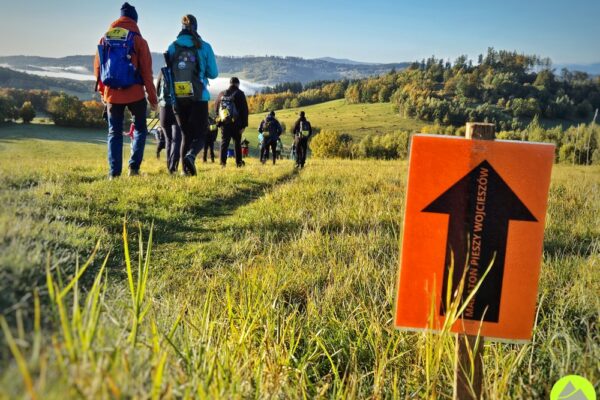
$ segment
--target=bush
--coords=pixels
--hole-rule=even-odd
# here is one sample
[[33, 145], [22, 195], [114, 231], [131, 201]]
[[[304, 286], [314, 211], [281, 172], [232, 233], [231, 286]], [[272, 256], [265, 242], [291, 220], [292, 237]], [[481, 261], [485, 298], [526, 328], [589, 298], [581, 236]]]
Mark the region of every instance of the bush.
[[106, 123], [102, 118], [103, 105], [95, 101], [82, 102], [76, 97], [67, 95], [63, 93], [58, 96], [50, 98], [48, 102], [48, 111], [56, 125], [63, 126], [90, 128], [99, 128], [104, 127]]
[[496, 136], [497, 139], [502, 140], [511, 140], [520, 141], [524, 140], [524, 134], [520, 132], [514, 131], [500, 131]]
[[569, 143], [560, 147], [559, 154], [559, 162], [572, 164], [574, 163], [575, 153], [575, 147], [573, 144]]
[[16, 119], [18, 113], [13, 101], [8, 96], [0, 95], [0, 123]]
[[24, 103], [23, 104], [19, 111], [19, 116], [22, 120], [24, 124], [28, 124], [35, 118], [36, 114], [35, 110], [31, 102], [28, 101]]
[[369, 135], [362, 139], [357, 146], [357, 155], [360, 157], [382, 159], [406, 159], [408, 156], [410, 137], [410, 132], [400, 131], [399, 132], [382, 135]]
[[83, 103], [83, 127], [94, 128], [102, 128], [106, 126], [106, 121], [102, 117], [104, 109], [104, 105], [100, 102], [94, 101], [87, 101]]
[[320, 158], [352, 158], [353, 154], [352, 137], [349, 135], [333, 131], [324, 130], [313, 137], [311, 144], [311, 149], [314, 156]]
[[592, 164], [599, 148], [600, 138], [600, 127], [596, 124], [591, 124], [587, 125], [581, 124], [576, 127], [571, 127], [565, 132], [563, 141], [567, 144], [573, 144], [574, 162], [580, 165], [588, 165]]

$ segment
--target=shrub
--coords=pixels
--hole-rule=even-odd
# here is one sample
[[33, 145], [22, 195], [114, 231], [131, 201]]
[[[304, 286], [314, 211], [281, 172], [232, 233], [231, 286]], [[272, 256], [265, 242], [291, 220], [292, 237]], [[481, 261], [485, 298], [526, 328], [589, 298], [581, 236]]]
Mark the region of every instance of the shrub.
[[502, 140], [516, 140], [520, 141], [524, 140], [524, 136], [523, 133], [515, 131], [500, 131], [496, 136], [497, 139]]
[[560, 147], [559, 154], [559, 162], [563, 163], [567, 163], [571, 164], [574, 163], [575, 153], [575, 147], [573, 144], [569, 143]]
[[16, 108], [12, 99], [7, 96], [0, 95], [0, 123], [12, 120], [17, 118], [17, 113]]
[[64, 94], [60, 94], [59, 96], [53, 97], [48, 101], [48, 111], [56, 125], [61, 126], [96, 128], [104, 127], [106, 123], [102, 118], [103, 105], [95, 101], [81, 102], [78, 98]]
[[347, 134], [341, 133], [334, 131], [324, 130], [313, 137], [311, 144], [311, 149], [314, 156], [322, 158], [333, 158], [337, 157], [342, 158], [351, 158], [353, 155], [352, 137]]
[[381, 159], [405, 159], [408, 157], [408, 153], [410, 138], [410, 132], [400, 131], [398, 132], [382, 135], [368, 135], [359, 142], [357, 146], [357, 155], [361, 157]]
[[35, 110], [31, 102], [27, 101], [26, 103], [25, 101], [19, 111], [19, 116], [22, 120], [24, 124], [28, 124], [35, 118], [36, 114]]

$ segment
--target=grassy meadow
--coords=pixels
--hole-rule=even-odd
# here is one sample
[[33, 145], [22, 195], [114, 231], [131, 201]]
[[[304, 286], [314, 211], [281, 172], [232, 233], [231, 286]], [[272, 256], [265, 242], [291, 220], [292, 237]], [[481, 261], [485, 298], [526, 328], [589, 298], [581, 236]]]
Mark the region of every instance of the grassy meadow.
[[[314, 127], [333, 130], [352, 135], [355, 139], [359, 139], [368, 134], [383, 134], [402, 130], [414, 132], [428, 124], [415, 119], [401, 117], [393, 108], [392, 103], [356, 104], [348, 104], [342, 99], [305, 107], [288, 109], [277, 111], [277, 118], [286, 124], [287, 128], [291, 130], [300, 110], [304, 110], [308, 119]], [[250, 115], [248, 132], [253, 132], [257, 130], [261, 120], [265, 117], [266, 113]]]
[[[46, 126], [18, 126], [0, 127], [0, 315], [0, 399], [135, 398], [452, 398], [453, 337], [395, 331], [391, 323], [397, 272], [407, 163], [402, 161], [309, 160], [306, 170], [294, 172], [292, 160], [264, 166], [250, 158], [244, 170], [201, 163], [195, 179], [168, 175], [149, 144], [140, 177], [107, 181], [105, 135]], [[485, 343], [484, 398], [513, 399], [548, 398], [553, 383], [563, 375], [578, 373], [600, 386], [600, 167], [554, 166], [534, 339], [527, 345]], [[341, 130], [358, 135], [376, 128], [383, 118], [397, 118], [399, 130], [404, 122], [379, 106], [379, 119], [362, 119], [361, 106], [345, 106], [349, 115], [337, 115]], [[315, 127], [323, 124], [332, 103], [305, 108]], [[277, 113], [289, 128], [295, 110]], [[259, 116], [252, 116], [251, 125], [257, 125]]]

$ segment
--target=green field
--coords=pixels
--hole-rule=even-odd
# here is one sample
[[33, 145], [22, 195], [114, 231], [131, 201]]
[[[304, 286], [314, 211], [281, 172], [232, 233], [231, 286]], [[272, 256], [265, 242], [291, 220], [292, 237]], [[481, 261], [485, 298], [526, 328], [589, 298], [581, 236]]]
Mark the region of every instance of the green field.
[[[42, 126], [0, 127], [0, 311], [8, 322], [0, 337], [0, 398], [157, 398], [452, 398], [453, 338], [396, 331], [391, 327], [407, 164], [402, 161], [309, 160], [307, 168], [298, 174], [287, 160], [273, 167], [251, 159], [243, 170], [200, 163], [198, 178], [170, 177], [148, 147], [142, 177], [106, 181], [104, 134]], [[539, 310], [533, 342], [526, 345], [485, 343], [485, 398], [548, 398], [553, 383], [564, 375], [576, 373], [587, 377], [598, 387], [600, 380], [600, 167], [555, 166], [551, 190], [539, 298]], [[305, 109], [317, 127], [322, 123], [315, 110], [357, 110], [361, 107], [332, 103]], [[99, 240], [99, 252], [75, 286], [68, 283], [82, 268]], [[154, 223], [152, 249], [140, 257], [138, 223], [145, 242]], [[132, 268], [130, 281], [122, 235], [126, 219]], [[280, 112], [286, 124], [294, 111]], [[142, 264], [142, 279], [138, 280], [138, 259]], [[381, 105], [379, 121], [383, 121], [385, 105]], [[99, 273], [106, 256], [106, 269]]]
[[[360, 138], [368, 134], [376, 133], [380, 134], [389, 133], [401, 130], [415, 132], [427, 124], [418, 120], [401, 117], [393, 108], [392, 104], [386, 103], [364, 104], [348, 104], [342, 99], [296, 109], [289, 109], [277, 111], [277, 118], [286, 124], [289, 131], [298, 117], [299, 111], [304, 110], [308, 118], [314, 127], [331, 130], [350, 134], [356, 138]], [[248, 132], [256, 131], [261, 121], [266, 115], [266, 113], [251, 115]]]

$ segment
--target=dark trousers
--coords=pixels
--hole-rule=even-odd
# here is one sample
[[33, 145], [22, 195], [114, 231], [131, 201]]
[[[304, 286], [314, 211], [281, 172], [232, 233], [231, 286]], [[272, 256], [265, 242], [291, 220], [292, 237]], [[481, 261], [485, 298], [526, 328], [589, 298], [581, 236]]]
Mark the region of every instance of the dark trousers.
[[188, 155], [194, 158], [199, 154], [203, 147], [209, 131], [208, 108], [208, 102], [203, 101], [199, 102], [191, 102], [178, 104], [176, 118], [182, 132], [181, 159]]
[[157, 149], [156, 147], [157, 158], [161, 157], [160, 156], [161, 151], [166, 148], [166, 138], [164, 132], [165, 131], [157, 131], [157, 134], [155, 135], [157, 142]]
[[296, 164], [303, 167], [305, 164], [307, 155], [308, 147], [308, 137], [296, 136], [294, 143], [296, 147]]
[[122, 171], [123, 145], [123, 127], [125, 110], [127, 107], [133, 116], [134, 130], [134, 135], [129, 163], [129, 167], [134, 170], [139, 170], [143, 159], [145, 145], [147, 133], [147, 123], [146, 119], [147, 103], [145, 98], [140, 101], [128, 104], [107, 104], [108, 133], [108, 151], [109, 173], [112, 176], [120, 176]]
[[181, 131], [178, 124], [172, 106], [167, 106], [165, 107], [161, 107], [159, 113], [160, 124], [165, 136], [165, 144], [167, 156], [167, 169], [172, 173], [177, 171], [180, 160], [182, 137]]
[[226, 165], [227, 159], [227, 153], [231, 140], [233, 140], [234, 144], [236, 163], [237, 166], [241, 166], [243, 163], [242, 157], [241, 142], [241, 130], [236, 126], [224, 126], [221, 130], [222, 137], [221, 144], [220, 155], [220, 159], [221, 165]]
[[210, 140], [205, 142], [204, 146], [203, 157], [203, 161], [207, 163], [208, 156], [209, 151], [210, 153], [210, 157], [212, 162], [216, 161], [215, 160], [215, 156], [214, 149], [215, 141]]
[[214, 164], [215, 158], [214, 148], [218, 133], [218, 131], [210, 131], [206, 140], [203, 147], [203, 162], [207, 162], [208, 154], [210, 151], [210, 153], [211, 160]]
[[264, 140], [261, 148], [261, 162], [265, 163], [269, 158], [269, 151], [273, 152], [272, 153], [272, 156], [273, 164], [275, 164], [277, 155], [276, 153], [277, 143], [277, 139], [269, 141], [268, 140]]

